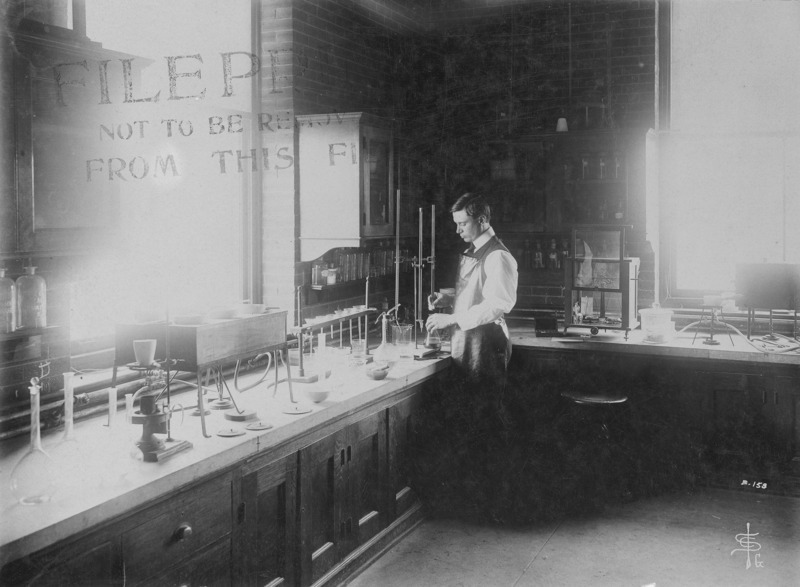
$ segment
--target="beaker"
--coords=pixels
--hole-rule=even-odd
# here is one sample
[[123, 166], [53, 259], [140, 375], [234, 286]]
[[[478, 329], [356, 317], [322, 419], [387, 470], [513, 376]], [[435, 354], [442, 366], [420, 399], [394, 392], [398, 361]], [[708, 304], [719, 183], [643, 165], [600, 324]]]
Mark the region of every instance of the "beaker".
[[397, 324], [392, 326], [392, 343], [398, 348], [398, 355], [400, 359], [409, 359], [413, 358], [414, 344], [414, 325], [406, 324]]

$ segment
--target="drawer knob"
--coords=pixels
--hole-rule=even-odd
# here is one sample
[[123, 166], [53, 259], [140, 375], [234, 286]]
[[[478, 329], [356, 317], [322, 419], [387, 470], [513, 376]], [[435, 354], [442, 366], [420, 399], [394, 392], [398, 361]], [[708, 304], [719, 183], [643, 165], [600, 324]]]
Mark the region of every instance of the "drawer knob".
[[175, 532], [175, 536], [178, 541], [183, 540], [191, 536], [193, 531], [191, 526], [187, 524], [182, 524], [177, 528]]

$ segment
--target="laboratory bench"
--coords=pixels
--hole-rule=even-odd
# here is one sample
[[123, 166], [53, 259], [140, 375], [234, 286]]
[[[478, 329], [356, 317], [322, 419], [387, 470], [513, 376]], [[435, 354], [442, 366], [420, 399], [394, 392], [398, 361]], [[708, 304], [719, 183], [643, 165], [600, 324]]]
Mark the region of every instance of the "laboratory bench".
[[[252, 430], [214, 410], [206, 418], [210, 438], [203, 438], [199, 418], [191, 415], [191, 392], [174, 398], [188, 407], [172, 416], [171, 435], [193, 446], [158, 463], [145, 463], [129, 455], [142, 427], [126, 424], [120, 411], [109, 428], [101, 417], [75, 423], [80, 452], [61, 464], [58, 491], [49, 504], [19, 506], [7, 490], [2, 493], [1, 573], [2, 584], [153, 584], [287, 585], [336, 584], [422, 519], [423, 509], [409, 482], [404, 464], [414, 457], [408, 451], [423, 392], [436, 392], [451, 363], [446, 357], [422, 361], [397, 361], [386, 380], [372, 381], [355, 367], [339, 370], [339, 385], [323, 403], [310, 403], [306, 391], [316, 384], [295, 383], [293, 405], [285, 380], [270, 388], [272, 378], [235, 396], [240, 409], [256, 411], [256, 421], [272, 426], [265, 430]], [[590, 382], [624, 381], [619, 391], [635, 406], [667, 391], [670, 403], [658, 404], [678, 414], [680, 424], [706, 440], [732, 424], [758, 425], [742, 431], [770, 436], [783, 450], [785, 468], [780, 479], [747, 469], [746, 455], [752, 436], [726, 437], [727, 444], [708, 445], [735, 475], [715, 482], [732, 487], [755, 480], [775, 491], [797, 494], [800, 439], [800, 353], [762, 353], [742, 334], [717, 333], [718, 345], [703, 344], [709, 334], [685, 331], [661, 345], [644, 342], [641, 331], [541, 337], [531, 323], [510, 321], [513, 350], [509, 374], [511, 385], [550, 376], [550, 394]], [[23, 438], [5, 442], [0, 464], [0, 481], [7, 489], [12, 467], [27, 448]], [[45, 450], [57, 446], [57, 434], [44, 439]], [[311, 411], [300, 414], [286, 413], [295, 404]], [[259, 374], [243, 374], [242, 389]], [[651, 387], [656, 373], [661, 387]]]
[[710, 332], [687, 328], [666, 342], [656, 344], [647, 342], [641, 330], [600, 332], [596, 335], [573, 333], [539, 337], [532, 325], [523, 321], [512, 321], [510, 331], [513, 347], [511, 371], [527, 371], [529, 379], [548, 375], [562, 383], [562, 389], [572, 386], [574, 391], [591, 391], [594, 382], [611, 387], [610, 391], [627, 397], [629, 403], [642, 405], [658, 394], [665, 407], [680, 415], [681, 424], [697, 438], [698, 446], [715, 465], [718, 477], [709, 480], [714, 484], [735, 488], [759, 475], [771, 477], [769, 487], [779, 493], [800, 495], [800, 349], [786, 336], [776, 346], [731, 330], [723, 330], [713, 334], [714, 344], [706, 344]]
[[[365, 375], [363, 365], [330, 370], [338, 383], [324, 402], [312, 403], [305, 391], [315, 384], [293, 383], [296, 404], [291, 403], [286, 381], [270, 387], [271, 378], [235, 397], [240, 410], [255, 410], [255, 419], [235, 421], [212, 409], [206, 417], [209, 438], [203, 435], [198, 417], [191, 415], [191, 399], [175, 396], [173, 408], [183, 401], [188, 409], [174, 412], [171, 421], [171, 437], [192, 443], [192, 447], [155, 464], [137, 459], [134, 443], [143, 427], [126, 423], [124, 412], [115, 413], [109, 428], [105, 416], [75, 423], [76, 449], [57, 462], [57, 489], [50, 502], [34, 506], [19, 505], [8, 490], [12, 469], [28, 448], [24, 438], [6, 442], [0, 464], [2, 527], [0, 534], [0, 581], [4, 584], [100, 584], [307, 585], [332, 579], [357, 565], [421, 517], [420, 506], [403, 473], [412, 419], [424, 386], [448, 370], [449, 357], [420, 361], [407, 359], [396, 362], [385, 379], [376, 382]], [[57, 454], [60, 433], [43, 439], [44, 449]], [[246, 425], [261, 422], [269, 429], [251, 431]], [[257, 375], [242, 374], [243, 390]]]

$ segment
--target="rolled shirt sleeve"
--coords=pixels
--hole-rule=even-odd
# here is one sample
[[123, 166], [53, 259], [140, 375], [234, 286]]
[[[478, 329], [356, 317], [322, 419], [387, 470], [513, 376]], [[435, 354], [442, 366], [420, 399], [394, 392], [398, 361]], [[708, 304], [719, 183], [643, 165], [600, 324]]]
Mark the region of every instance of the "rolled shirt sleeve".
[[459, 327], [463, 330], [469, 330], [481, 325], [491, 323], [499, 319], [506, 313], [510, 312], [516, 303], [518, 279], [518, 264], [511, 254], [504, 250], [496, 250], [487, 255], [484, 261], [484, 269], [486, 277], [482, 289], [483, 301], [455, 314], [454, 317]]

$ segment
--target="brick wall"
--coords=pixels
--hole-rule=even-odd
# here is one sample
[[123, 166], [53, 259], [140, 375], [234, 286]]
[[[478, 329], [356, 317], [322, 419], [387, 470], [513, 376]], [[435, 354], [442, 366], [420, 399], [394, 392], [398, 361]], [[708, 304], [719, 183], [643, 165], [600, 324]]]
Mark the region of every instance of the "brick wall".
[[[431, 33], [418, 36], [414, 47], [404, 45], [406, 58], [397, 71], [402, 82], [408, 139], [418, 157], [416, 177], [421, 178], [419, 189], [427, 198], [448, 202], [461, 191], [487, 185], [488, 165], [498, 145], [525, 135], [554, 131], [558, 117], [567, 117], [570, 131], [589, 129], [614, 129], [642, 136], [654, 123], [655, 2], [647, 1], [526, 2], [453, 0], [434, 3]], [[644, 221], [628, 233], [628, 254], [642, 258], [639, 306], [649, 306], [655, 298], [655, 262], [651, 245], [644, 241]], [[563, 292], [552, 278], [535, 275], [521, 283], [517, 308], [563, 307]], [[630, 185], [637, 187], [629, 195], [629, 216], [644, 220], [644, 152], [632, 155]], [[501, 236], [507, 241], [521, 236], [502, 231]], [[544, 238], [538, 232], [529, 237]]]
[[[276, 122], [269, 132], [261, 133], [262, 146], [277, 152], [281, 148], [296, 161], [296, 136], [292, 122], [295, 115], [333, 112], [366, 111], [391, 116], [394, 103], [391, 80], [392, 64], [396, 50], [398, 35], [415, 26], [414, 11], [401, 2], [310, 0], [262, 0], [260, 4], [259, 28], [262, 69], [259, 111], [269, 113]], [[296, 165], [289, 168], [276, 167], [264, 171], [260, 179], [263, 209], [263, 290], [265, 303], [293, 310], [295, 303], [295, 285], [303, 282], [298, 267], [297, 237], [299, 230]]]
[[[260, 30], [262, 63], [261, 110], [280, 114], [288, 121], [298, 114], [353, 111], [368, 111], [402, 120], [404, 140], [417, 159], [415, 190], [423, 201], [443, 204], [485, 170], [477, 162], [484, 160], [489, 141], [553, 129], [558, 116], [568, 116], [571, 128], [610, 126], [622, 129], [645, 129], [653, 125], [654, 51], [654, 1], [582, 2], [408, 2], [377, 0], [261, 0]], [[264, 298], [270, 304], [292, 309], [296, 276], [298, 220], [295, 169], [266, 171], [262, 178], [264, 237]], [[287, 123], [268, 138], [276, 145], [296, 147], [294, 131]], [[592, 111], [587, 125], [585, 104], [604, 103], [606, 108]], [[526, 299], [537, 300], [541, 293], [532, 285]], [[633, 242], [631, 249], [649, 250], [647, 243]], [[654, 289], [643, 282], [643, 292]], [[549, 303], [551, 292], [543, 288]]]

